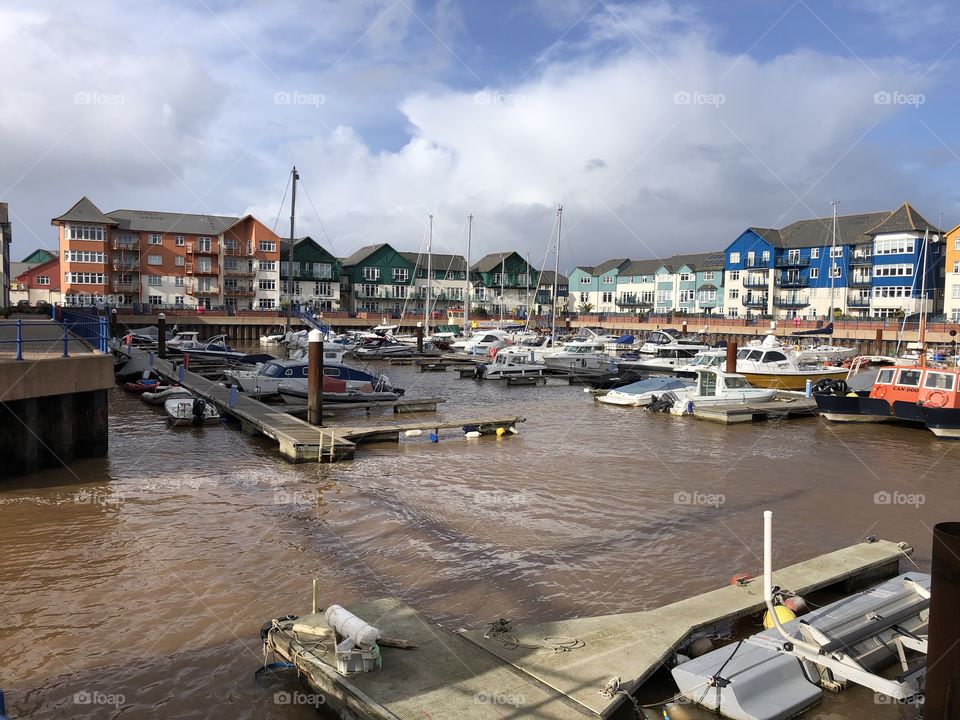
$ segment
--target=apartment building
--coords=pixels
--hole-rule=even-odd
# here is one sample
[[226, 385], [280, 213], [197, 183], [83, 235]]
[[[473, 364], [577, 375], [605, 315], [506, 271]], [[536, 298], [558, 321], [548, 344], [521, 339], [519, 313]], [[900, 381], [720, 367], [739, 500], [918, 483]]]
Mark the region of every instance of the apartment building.
[[291, 294], [295, 305], [321, 312], [341, 310], [341, 261], [330, 253], [311, 237], [307, 236], [294, 241], [293, 249], [292, 272], [291, 268], [289, 239], [280, 243], [280, 288], [282, 301], [286, 301]]
[[518, 253], [514, 251], [502, 251], [485, 255], [471, 267], [472, 300], [471, 311], [477, 317], [485, 313], [492, 317], [502, 315], [507, 316], [526, 317], [532, 304], [536, 299], [539, 272]]
[[944, 234], [945, 276], [943, 302], [943, 311], [947, 319], [951, 322], [960, 322], [960, 224]]
[[222, 308], [227, 310], [272, 309], [279, 306], [279, 237], [252, 216], [242, 217], [203, 215], [122, 209], [104, 213], [87, 197], [83, 197], [65, 213], [51, 220], [51, 224], [58, 227], [64, 304], [87, 305], [105, 302], [116, 305], [148, 304], [159, 307], [185, 307]]

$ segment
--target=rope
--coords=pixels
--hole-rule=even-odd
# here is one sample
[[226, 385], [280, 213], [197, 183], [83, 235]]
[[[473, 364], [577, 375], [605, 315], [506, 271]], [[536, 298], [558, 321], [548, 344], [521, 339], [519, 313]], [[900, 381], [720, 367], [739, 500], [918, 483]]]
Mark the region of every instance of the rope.
[[635, 714], [640, 720], [644, 720], [645, 716], [637, 700], [628, 692], [621, 688], [621, 679], [619, 675], [607, 682], [603, 689], [599, 691], [599, 694], [606, 699], [612, 699], [621, 694], [633, 704]]
[[484, 638], [501, 642], [505, 648], [510, 650], [519, 648], [535, 650], [543, 648], [550, 649], [555, 653], [567, 652], [584, 647], [585, 643], [579, 639], [566, 636], [549, 636], [542, 638], [542, 645], [531, 645], [521, 643], [512, 633], [512, 625], [510, 620], [501, 618], [489, 624], [489, 628], [484, 634]]

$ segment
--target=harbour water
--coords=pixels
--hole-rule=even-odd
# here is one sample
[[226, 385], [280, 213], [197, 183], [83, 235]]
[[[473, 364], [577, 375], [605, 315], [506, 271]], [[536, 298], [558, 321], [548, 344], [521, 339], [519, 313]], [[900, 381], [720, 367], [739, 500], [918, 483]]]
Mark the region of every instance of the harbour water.
[[[6, 621], [0, 629], [0, 686], [7, 688], [10, 718], [317, 718], [316, 698], [299, 691], [295, 680], [255, 683], [252, 675], [263, 661], [258, 628], [269, 617], [308, 611], [311, 577], [320, 578], [321, 605], [390, 596], [399, 598], [447, 628], [477, 627], [502, 617], [518, 623], [646, 609], [724, 585], [735, 572], [760, 573], [761, 512], [775, 510], [776, 564], [790, 564], [876, 535], [913, 544], [917, 553], [903, 566], [929, 570], [932, 525], [960, 517], [960, 495], [954, 489], [958, 444], [940, 441], [927, 431], [885, 426], [831, 425], [817, 418], [731, 426], [596, 404], [579, 386], [511, 387], [459, 379], [452, 373], [418, 373], [414, 367], [385, 369], [410, 396], [444, 396], [443, 414], [514, 414], [528, 418], [517, 437], [467, 439], [450, 430], [436, 444], [423, 437], [361, 447], [353, 463], [291, 466], [277, 456], [272, 444], [224, 426], [168, 431], [162, 412], [117, 389], [111, 391], [110, 456], [8, 482], [0, 488], [0, 524], [5, 534], [0, 559], [0, 601]], [[874, 703], [873, 693], [856, 690], [828, 698], [806, 718], [909, 718], [909, 708]], [[707, 718], [710, 714], [685, 707], [674, 717]]]

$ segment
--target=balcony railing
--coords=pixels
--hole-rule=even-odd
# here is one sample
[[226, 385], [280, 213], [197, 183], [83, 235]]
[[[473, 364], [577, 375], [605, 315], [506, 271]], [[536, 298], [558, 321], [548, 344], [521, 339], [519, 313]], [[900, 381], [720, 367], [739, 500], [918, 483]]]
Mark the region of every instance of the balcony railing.
[[[652, 301], [642, 299], [642, 297], [636, 295], [624, 294], [619, 297], [616, 301], [616, 304], [620, 307], [649, 307], [653, 305]], [[549, 302], [549, 297], [548, 299], [542, 302]], [[537, 302], [541, 302], [538, 298]]]
[[747, 307], [761, 307], [766, 308], [768, 304], [768, 296], [764, 294], [756, 294], [752, 295], [746, 295], [742, 297], [742, 304]]
[[748, 276], [743, 278], [743, 286], [747, 288], [755, 288], [764, 289], [768, 287], [768, 279], [763, 276]]
[[870, 307], [870, 296], [857, 293], [852, 293], [848, 295], [847, 302], [847, 306], [850, 307], [865, 308]]
[[770, 263], [769, 259], [757, 258], [747, 258], [743, 264], [746, 269], [767, 269], [770, 267]]
[[115, 280], [111, 282], [111, 287], [114, 292], [132, 291], [140, 289], [140, 284], [138, 281], [130, 280]]
[[850, 258], [849, 262], [850, 266], [868, 266], [873, 264], [873, 255], [860, 254], [854, 253]]
[[[299, 270], [295, 270], [293, 274], [294, 281], [301, 280], [328, 281], [332, 281], [334, 278], [334, 274], [332, 270], [328, 271], [320, 271], [318, 272], [311, 269], [303, 269]], [[286, 279], [286, 273], [281, 271], [281, 279]]]
[[239, 268], [224, 267], [224, 274], [233, 277], [244, 277], [251, 278], [255, 276], [255, 271], [251, 268], [247, 267]]
[[848, 283], [848, 287], [859, 288], [872, 287], [872, 279], [868, 276], [850, 276]]
[[246, 249], [246, 247], [240, 244], [233, 244], [223, 243], [223, 253], [227, 256], [248, 256]]
[[129, 260], [125, 259], [123, 260], [115, 259], [111, 261], [111, 266], [114, 271], [139, 271], [139, 260]]
[[112, 248], [115, 250], [134, 251], [139, 252], [139, 238], [124, 238], [114, 237], [112, 243]]
[[774, 297], [774, 306], [784, 308], [799, 308], [809, 306], [809, 298], [804, 295], [796, 294], [788, 294]]
[[219, 267], [200, 267], [194, 266], [192, 267], [187, 267], [185, 274], [189, 276], [215, 276], [219, 275]]
[[212, 296], [219, 295], [219, 291], [217, 287], [203, 286], [205, 287], [186, 286], [186, 294], [192, 296]]
[[776, 286], [786, 288], [807, 288], [809, 285], [809, 279], [805, 277], [793, 276], [781, 276], [776, 279]]
[[223, 292], [225, 296], [232, 297], [253, 297], [256, 293], [252, 288], [246, 287], [230, 287], [225, 287]]
[[776, 268], [801, 268], [808, 267], [810, 263], [809, 258], [795, 257], [788, 256], [777, 257], [776, 264]]
[[199, 255], [217, 255], [219, 254], [212, 243], [208, 246], [199, 246], [194, 243], [186, 243], [185, 249], [188, 255], [194, 254]]

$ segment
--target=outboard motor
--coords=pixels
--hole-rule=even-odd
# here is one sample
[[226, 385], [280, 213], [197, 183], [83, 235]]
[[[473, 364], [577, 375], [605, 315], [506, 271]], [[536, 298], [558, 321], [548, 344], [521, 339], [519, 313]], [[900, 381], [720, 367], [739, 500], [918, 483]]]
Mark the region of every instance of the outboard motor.
[[192, 405], [192, 413], [193, 417], [192, 424], [195, 426], [202, 426], [204, 422], [205, 418], [206, 401], [201, 398], [195, 398]]
[[487, 371], [487, 365], [484, 363], [476, 363], [474, 370], [474, 379], [483, 379]]

